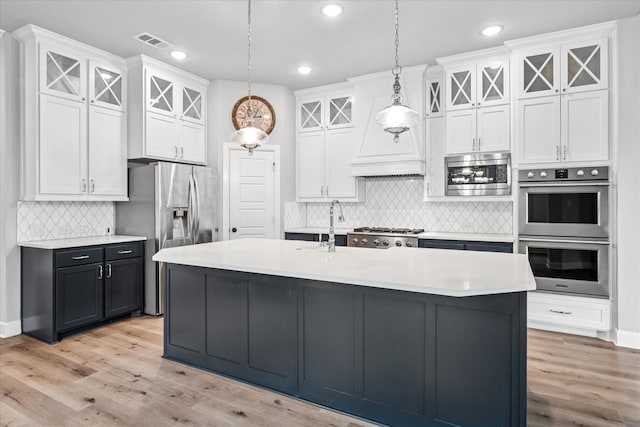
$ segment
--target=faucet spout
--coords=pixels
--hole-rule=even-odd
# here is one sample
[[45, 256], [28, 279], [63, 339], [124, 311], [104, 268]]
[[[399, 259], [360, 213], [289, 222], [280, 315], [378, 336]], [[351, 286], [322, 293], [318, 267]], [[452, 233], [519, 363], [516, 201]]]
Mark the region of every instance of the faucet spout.
[[330, 215], [330, 224], [328, 244], [328, 251], [332, 253], [335, 252], [335, 241], [334, 218], [334, 214], [335, 206], [337, 206], [339, 210], [338, 221], [343, 223], [345, 220], [343, 214], [342, 208], [340, 202], [337, 200], [333, 200], [330, 205], [329, 213]]

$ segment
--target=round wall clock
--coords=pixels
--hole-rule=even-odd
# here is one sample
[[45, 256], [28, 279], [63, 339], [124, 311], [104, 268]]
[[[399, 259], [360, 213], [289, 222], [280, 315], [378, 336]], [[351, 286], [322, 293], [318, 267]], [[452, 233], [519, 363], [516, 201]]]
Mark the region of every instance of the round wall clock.
[[[272, 132], [276, 122], [276, 117], [274, 108], [267, 100], [259, 96], [251, 95], [251, 107], [255, 112], [254, 116], [255, 118], [254, 126], [262, 130], [268, 134]], [[234, 127], [237, 130], [245, 126], [247, 117], [247, 111], [249, 107], [249, 96], [244, 96], [237, 101], [234, 106], [231, 114]]]

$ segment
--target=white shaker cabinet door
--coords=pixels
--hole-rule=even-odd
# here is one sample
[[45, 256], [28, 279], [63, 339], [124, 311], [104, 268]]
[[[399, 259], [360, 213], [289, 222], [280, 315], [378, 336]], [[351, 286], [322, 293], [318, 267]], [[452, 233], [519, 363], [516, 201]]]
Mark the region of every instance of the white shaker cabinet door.
[[87, 136], [87, 109], [85, 103], [63, 98], [41, 94], [39, 108], [40, 116], [39, 139], [39, 193], [45, 195], [78, 195], [86, 193], [87, 187], [86, 174]]
[[180, 151], [178, 146], [179, 130], [177, 121], [174, 117], [148, 112], [146, 114], [146, 156], [154, 158], [160, 158], [174, 160], [178, 158]]
[[477, 110], [477, 130], [476, 151], [486, 152], [501, 151], [506, 151], [510, 149], [509, 105], [501, 105], [490, 107], [482, 107]]
[[126, 197], [127, 193], [126, 133], [124, 112], [106, 108], [91, 106], [89, 110], [89, 172], [88, 195], [120, 195]]
[[324, 141], [325, 135], [324, 131], [301, 133], [298, 136], [297, 153], [297, 167], [296, 171], [297, 185], [297, 197], [300, 199], [322, 199], [324, 196], [324, 174], [325, 148]]
[[180, 144], [178, 152], [178, 160], [193, 163], [206, 163], [206, 152], [205, 148], [206, 144], [205, 128], [203, 125], [180, 120]]
[[562, 128], [562, 160], [573, 161], [591, 161], [608, 160], [609, 156], [608, 131], [608, 90], [603, 90], [568, 94], [562, 96], [561, 106]]
[[476, 109], [469, 109], [451, 112], [446, 113], [446, 128], [447, 154], [452, 154], [469, 153], [475, 151], [476, 141]]
[[353, 140], [354, 132], [353, 128], [344, 128], [325, 131], [325, 194], [329, 199], [342, 198], [353, 198], [357, 197], [356, 188], [356, 178], [351, 175], [351, 160], [353, 153]]
[[549, 96], [518, 101], [518, 136], [520, 163], [538, 163], [555, 162], [559, 160], [561, 155], [560, 128], [560, 96]]

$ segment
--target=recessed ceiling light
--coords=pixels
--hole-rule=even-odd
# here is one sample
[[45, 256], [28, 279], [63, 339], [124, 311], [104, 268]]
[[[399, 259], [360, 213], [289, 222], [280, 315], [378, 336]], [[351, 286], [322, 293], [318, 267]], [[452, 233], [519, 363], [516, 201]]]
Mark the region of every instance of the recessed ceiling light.
[[501, 32], [503, 30], [503, 26], [499, 25], [493, 25], [485, 28], [481, 31], [481, 34], [488, 37], [494, 36]]
[[174, 59], [180, 60], [184, 60], [187, 56], [186, 52], [175, 50], [173, 51], [171, 51], [170, 54]]
[[328, 3], [321, 8], [322, 13], [327, 16], [332, 17], [338, 16], [339, 15], [343, 12], [343, 8], [342, 5], [335, 3]]
[[312, 68], [308, 66], [301, 66], [297, 69], [299, 73], [304, 75], [309, 74], [312, 70]]

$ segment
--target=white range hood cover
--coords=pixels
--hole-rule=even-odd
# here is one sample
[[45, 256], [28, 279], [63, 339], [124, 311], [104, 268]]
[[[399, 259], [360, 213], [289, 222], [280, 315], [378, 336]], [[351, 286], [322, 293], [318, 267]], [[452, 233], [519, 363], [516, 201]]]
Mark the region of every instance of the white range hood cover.
[[[386, 132], [374, 121], [376, 114], [391, 104], [393, 77], [391, 71], [349, 79], [355, 86], [354, 101], [354, 118], [357, 125], [354, 155], [351, 164], [351, 175], [356, 176], [421, 175], [425, 175], [424, 133], [423, 128], [425, 122], [421, 119], [414, 128], [402, 134], [398, 143], [393, 142], [393, 135]], [[427, 66], [421, 66], [403, 69], [400, 79], [402, 89], [403, 103], [418, 112], [421, 118], [424, 118], [423, 87], [424, 72]]]

